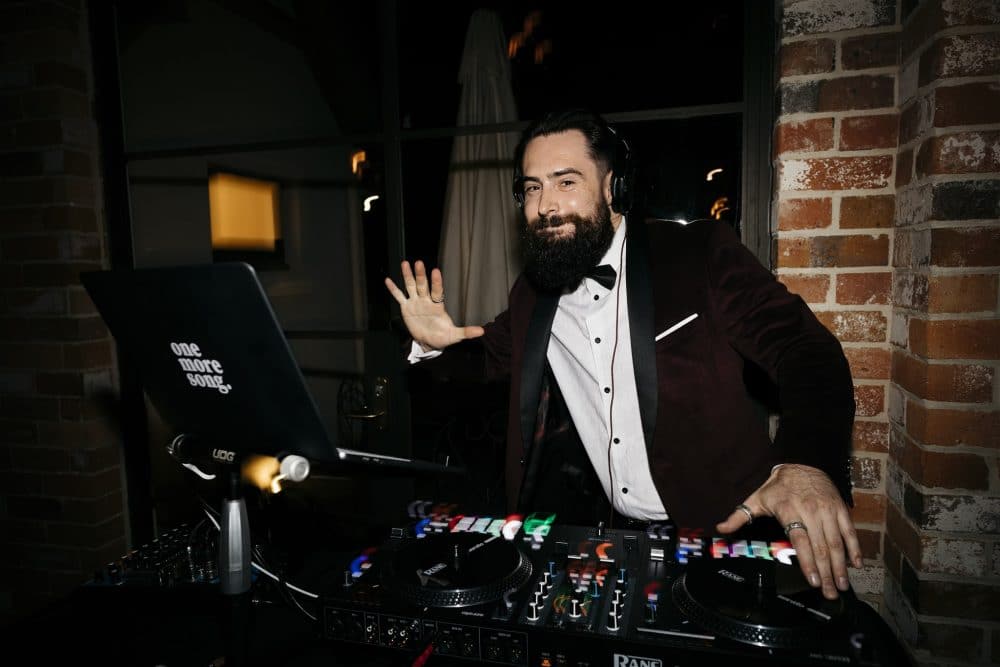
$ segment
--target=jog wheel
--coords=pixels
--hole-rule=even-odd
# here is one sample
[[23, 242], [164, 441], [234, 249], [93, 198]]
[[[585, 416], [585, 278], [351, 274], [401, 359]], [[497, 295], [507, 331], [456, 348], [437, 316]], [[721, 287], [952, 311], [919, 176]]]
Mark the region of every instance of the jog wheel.
[[810, 587], [796, 565], [784, 565], [771, 560], [740, 558], [736, 559], [701, 559], [691, 562], [683, 575], [674, 582], [672, 592], [674, 601], [688, 618], [706, 630], [726, 638], [763, 647], [787, 649], [802, 649], [815, 648], [816, 644], [846, 622], [849, 594], [842, 593], [837, 600], [826, 600], [819, 590]]
[[419, 606], [440, 607], [465, 607], [497, 602], [507, 593], [520, 589], [532, 576], [532, 564], [516, 546], [500, 537], [475, 533], [453, 533], [429, 536], [406, 545], [392, 558], [387, 583], [404, 599]]

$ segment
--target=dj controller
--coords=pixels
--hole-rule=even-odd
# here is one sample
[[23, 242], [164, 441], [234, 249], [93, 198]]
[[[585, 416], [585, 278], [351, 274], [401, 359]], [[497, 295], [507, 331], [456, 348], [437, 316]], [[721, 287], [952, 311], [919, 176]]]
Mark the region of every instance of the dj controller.
[[405, 528], [394, 529], [384, 544], [364, 550], [344, 566], [343, 579], [323, 595], [321, 623], [324, 636], [329, 640], [399, 652], [400, 664], [482, 662], [503, 665], [598, 667], [658, 667], [702, 664], [707, 660], [731, 660], [741, 665], [905, 665], [911, 662], [879, 614], [849, 591], [830, 602], [807, 583], [798, 566], [791, 544], [783, 541], [729, 540], [680, 529], [669, 523], [653, 524], [643, 531], [559, 525], [553, 516], [515, 516], [499, 519], [427, 512]]

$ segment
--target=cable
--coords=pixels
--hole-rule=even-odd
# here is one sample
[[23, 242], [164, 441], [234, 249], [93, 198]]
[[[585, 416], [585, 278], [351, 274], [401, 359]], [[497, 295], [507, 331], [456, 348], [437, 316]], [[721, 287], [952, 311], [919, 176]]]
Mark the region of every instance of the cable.
[[[261, 565], [252, 561], [251, 563], [252, 567], [280, 584], [282, 584], [291, 590], [315, 599], [319, 598], [318, 594], [300, 588], [286, 581], [284, 581]], [[221, 530], [220, 526], [217, 520], [206, 510], [209, 519], [215, 526], [217, 530]]]
[[611, 492], [608, 527], [613, 528], [614, 508], [614, 499], [615, 492], [612, 463], [612, 447], [614, 435], [614, 414], [615, 382], [614, 368], [619, 340], [620, 300], [621, 286], [625, 279], [624, 274], [624, 253], [627, 236], [622, 241], [619, 260], [619, 278], [616, 282], [615, 335], [611, 361], [611, 391], [609, 407], [608, 441], [607, 448], [607, 458], [609, 485]]

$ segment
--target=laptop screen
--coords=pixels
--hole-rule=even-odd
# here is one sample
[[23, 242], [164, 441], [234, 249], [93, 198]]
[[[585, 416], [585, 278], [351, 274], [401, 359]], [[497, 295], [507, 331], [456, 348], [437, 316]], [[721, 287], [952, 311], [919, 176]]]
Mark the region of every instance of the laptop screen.
[[236, 452], [279, 456], [291, 452], [319, 462], [344, 460], [327, 433], [255, 271], [243, 262], [205, 265], [85, 273], [80, 277], [115, 338], [139, 369], [143, 387], [166, 423], [174, 430]]

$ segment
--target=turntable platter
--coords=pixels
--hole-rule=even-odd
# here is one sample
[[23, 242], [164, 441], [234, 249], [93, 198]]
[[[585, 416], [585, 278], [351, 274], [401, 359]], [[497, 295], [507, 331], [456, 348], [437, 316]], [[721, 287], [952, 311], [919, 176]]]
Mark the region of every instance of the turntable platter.
[[532, 575], [532, 564], [516, 546], [500, 537], [475, 533], [453, 533], [440, 535], [433, 535], [407, 545], [393, 556], [387, 573], [388, 583], [402, 598], [419, 605], [433, 607], [466, 607], [499, 601], [505, 594], [520, 589]]
[[673, 599], [686, 616], [706, 629], [733, 640], [772, 648], [807, 649], [842, 622], [846, 614], [845, 593], [835, 601], [826, 600], [818, 590], [809, 586], [798, 567], [760, 559], [707, 559], [692, 563], [674, 583], [672, 589]]

